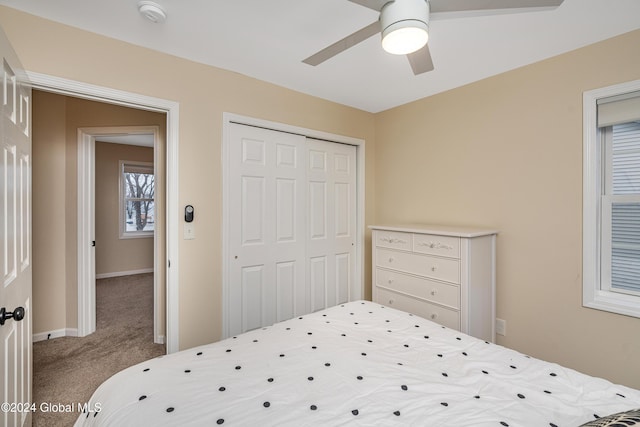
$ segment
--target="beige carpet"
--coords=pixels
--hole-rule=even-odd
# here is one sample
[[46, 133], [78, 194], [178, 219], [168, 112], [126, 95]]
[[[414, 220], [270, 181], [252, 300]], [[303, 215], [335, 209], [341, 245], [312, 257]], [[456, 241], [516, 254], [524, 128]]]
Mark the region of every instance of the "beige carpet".
[[[153, 344], [153, 274], [142, 274], [138, 275], [96, 280], [96, 332], [84, 338], [66, 337], [33, 343], [33, 401], [38, 407], [42, 403], [51, 403], [77, 406], [88, 401], [95, 389], [105, 380], [115, 373], [127, 367], [165, 353], [164, 345]], [[72, 426], [79, 413], [47, 413], [36, 411], [33, 418], [34, 427]]]

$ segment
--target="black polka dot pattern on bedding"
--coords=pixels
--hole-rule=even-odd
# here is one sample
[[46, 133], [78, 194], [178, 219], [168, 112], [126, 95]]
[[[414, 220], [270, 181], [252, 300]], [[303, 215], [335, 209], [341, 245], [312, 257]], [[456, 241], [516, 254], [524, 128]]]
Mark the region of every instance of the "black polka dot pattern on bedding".
[[[278, 426], [279, 416], [300, 420], [300, 425], [344, 425], [360, 423], [364, 425], [386, 424], [421, 425], [416, 416], [438, 411], [454, 424], [462, 407], [471, 408], [487, 417], [479, 424], [503, 426], [534, 425], [562, 426], [571, 424], [552, 415], [530, 424], [524, 423], [510, 412], [495, 409], [531, 405], [544, 409], [544, 399], [554, 402], [558, 395], [566, 396], [565, 380], [570, 376], [560, 367], [531, 368], [527, 356], [513, 353], [495, 358], [487, 354], [501, 347], [484, 340], [476, 340], [418, 317], [387, 309], [382, 313], [369, 303], [361, 307], [350, 304], [325, 312], [306, 315], [269, 328], [262, 328], [188, 353], [190, 359], [170, 367], [185, 382], [197, 381], [197, 388], [212, 399], [204, 405], [213, 412], [207, 419], [210, 425], [250, 423], [246, 413], [253, 411]], [[178, 425], [188, 408], [178, 391], [170, 399], [153, 385], [135, 389], [130, 401], [139, 403], [135, 407], [150, 408]], [[528, 371], [545, 380], [521, 387], [517, 382], [507, 387], [483, 387], [484, 381], [497, 384], [505, 379], [509, 383]], [[164, 367], [147, 362], [135, 372], [153, 383]], [[218, 365], [220, 373], [204, 390], [201, 378], [211, 366]], [[611, 389], [610, 398], [622, 402], [626, 395]], [[271, 335], [278, 335], [286, 340], [274, 345]], [[251, 410], [242, 410], [244, 404], [251, 405]], [[423, 373], [428, 373], [428, 380], [421, 378]], [[417, 411], [411, 402], [419, 402]]]

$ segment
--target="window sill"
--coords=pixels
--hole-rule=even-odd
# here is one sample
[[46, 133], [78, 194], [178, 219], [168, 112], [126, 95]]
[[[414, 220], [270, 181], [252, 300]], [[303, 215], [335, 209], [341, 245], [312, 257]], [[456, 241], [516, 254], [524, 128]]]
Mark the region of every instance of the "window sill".
[[130, 239], [149, 238], [153, 238], [154, 236], [154, 232], [150, 231], [146, 232], [139, 232], [137, 233], [133, 232], [119, 235], [119, 239], [125, 239], [123, 240]]
[[589, 296], [585, 295], [583, 302], [584, 307], [596, 309], [629, 316], [640, 318], [640, 296], [629, 295], [606, 291], [598, 290]]

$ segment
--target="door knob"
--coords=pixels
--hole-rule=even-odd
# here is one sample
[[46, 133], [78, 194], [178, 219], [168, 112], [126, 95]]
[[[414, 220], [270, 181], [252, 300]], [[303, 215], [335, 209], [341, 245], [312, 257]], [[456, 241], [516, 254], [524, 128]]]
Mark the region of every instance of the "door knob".
[[24, 317], [25, 313], [25, 311], [23, 307], [18, 307], [12, 312], [7, 312], [4, 306], [3, 308], [0, 308], [0, 325], [4, 325], [5, 321], [12, 318], [17, 321], [21, 321]]

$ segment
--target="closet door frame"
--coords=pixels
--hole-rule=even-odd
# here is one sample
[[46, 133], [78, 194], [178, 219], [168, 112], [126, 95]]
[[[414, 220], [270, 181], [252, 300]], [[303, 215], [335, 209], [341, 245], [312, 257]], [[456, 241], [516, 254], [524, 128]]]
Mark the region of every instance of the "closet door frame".
[[365, 191], [365, 141], [361, 139], [314, 130], [225, 112], [223, 116], [223, 132], [221, 165], [223, 190], [222, 199], [222, 338], [229, 338], [229, 322], [227, 316], [230, 310], [229, 299], [230, 256], [229, 245], [229, 229], [228, 225], [230, 220], [229, 204], [230, 192], [230, 175], [232, 171], [229, 170], [230, 140], [230, 125], [234, 123], [301, 135], [306, 137], [356, 146], [356, 168], [357, 166], [356, 187], [357, 196], [356, 207], [356, 228], [355, 275], [352, 289], [348, 292], [350, 301], [364, 298], [365, 205], [364, 197]]

